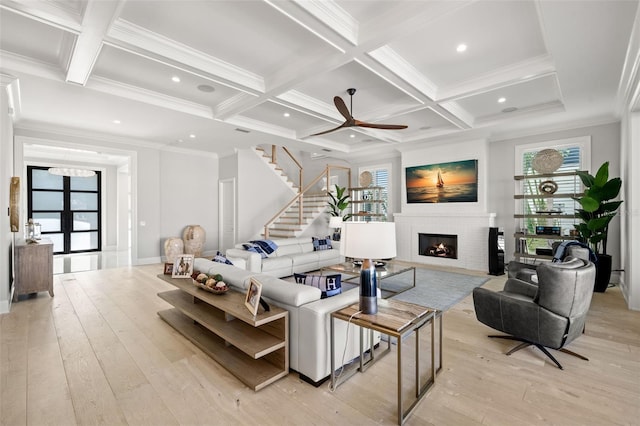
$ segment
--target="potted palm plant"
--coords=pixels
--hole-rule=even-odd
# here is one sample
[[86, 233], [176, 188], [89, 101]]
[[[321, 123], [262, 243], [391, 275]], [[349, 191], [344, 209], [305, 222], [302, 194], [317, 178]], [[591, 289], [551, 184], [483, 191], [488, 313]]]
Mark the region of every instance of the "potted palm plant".
[[[336, 184], [335, 186], [335, 194], [332, 192], [328, 192], [330, 199], [328, 203], [330, 219], [333, 218], [339, 218], [340, 222], [348, 220], [351, 216], [351, 214], [344, 214], [344, 211], [351, 205], [349, 200], [350, 196], [347, 192], [347, 187], [341, 187]], [[339, 228], [335, 226], [336, 221], [335, 219], [330, 221], [330, 225], [336, 229], [333, 236], [333, 240], [340, 241], [340, 235]]]
[[609, 162], [605, 162], [598, 170], [595, 176], [583, 171], [577, 172], [585, 187], [584, 195], [576, 199], [580, 204], [582, 208], [576, 210], [578, 217], [583, 221], [575, 226], [582, 241], [589, 245], [598, 258], [596, 281], [594, 291], [604, 292], [608, 286], [610, 278], [612, 261], [611, 256], [607, 254], [607, 245], [609, 225], [623, 201], [610, 201], [619, 196], [622, 182], [620, 178], [609, 179]]

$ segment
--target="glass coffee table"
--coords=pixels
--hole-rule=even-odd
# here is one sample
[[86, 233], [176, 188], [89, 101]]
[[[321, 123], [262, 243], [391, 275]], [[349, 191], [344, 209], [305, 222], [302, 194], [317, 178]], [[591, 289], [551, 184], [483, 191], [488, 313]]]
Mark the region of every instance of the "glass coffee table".
[[[376, 266], [376, 272], [378, 285], [385, 299], [395, 294], [400, 293], [410, 288], [416, 287], [416, 268], [410, 265], [395, 261], [379, 262], [375, 262], [381, 266]], [[360, 265], [349, 261], [321, 268], [321, 273], [326, 273], [327, 271], [336, 272], [349, 276], [349, 278], [343, 281], [347, 282], [359, 278], [360, 274]], [[412, 278], [409, 286], [400, 287], [388, 285], [384, 287], [384, 280], [391, 277], [406, 273], [412, 273]], [[388, 293], [385, 296], [384, 292]]]

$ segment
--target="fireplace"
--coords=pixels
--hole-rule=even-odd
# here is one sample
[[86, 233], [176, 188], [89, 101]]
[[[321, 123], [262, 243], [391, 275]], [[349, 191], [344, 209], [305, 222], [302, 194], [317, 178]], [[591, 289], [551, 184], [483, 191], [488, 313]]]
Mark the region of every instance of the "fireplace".
[[418, 254], [422, 256], [428, 256], [453, 259], [458, 259], [457, 235], [443, 234], [431, 234], [419, 233], [418, 246]]

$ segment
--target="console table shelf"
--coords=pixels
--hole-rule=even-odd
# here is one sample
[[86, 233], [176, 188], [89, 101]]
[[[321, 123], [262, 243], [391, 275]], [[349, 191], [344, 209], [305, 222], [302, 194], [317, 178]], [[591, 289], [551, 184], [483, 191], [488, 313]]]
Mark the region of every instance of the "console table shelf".
[[160, 317], [254, 391], [258, 391], [269, 384], [287, 375], [289, 367], [288, 356], [288, 311], [272, 306], [270, 311], [252, 316], [244, 305], [245, 294], [231, 290], [223, 295], [215, 295], [200, 289], [192, 284], [191, 279], [173, 279], [169, 276], [161, 274], [157, 276], [179, 289], [157, 293], [159, 297], [175, 307], [157, 312]]

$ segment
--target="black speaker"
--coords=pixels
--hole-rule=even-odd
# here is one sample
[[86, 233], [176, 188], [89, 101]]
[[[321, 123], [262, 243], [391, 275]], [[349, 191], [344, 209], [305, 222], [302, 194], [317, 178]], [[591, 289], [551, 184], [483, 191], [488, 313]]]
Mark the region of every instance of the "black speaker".
[[497, 228], [491, 227], [489, 228], [488, 245], [488, 258], [489, 274], [494, 275], [504, 275], [504, 233]]

